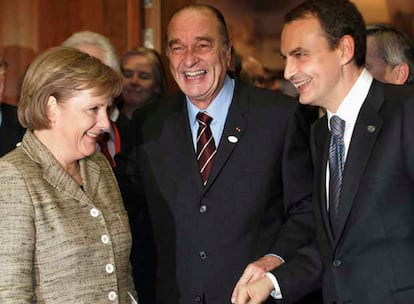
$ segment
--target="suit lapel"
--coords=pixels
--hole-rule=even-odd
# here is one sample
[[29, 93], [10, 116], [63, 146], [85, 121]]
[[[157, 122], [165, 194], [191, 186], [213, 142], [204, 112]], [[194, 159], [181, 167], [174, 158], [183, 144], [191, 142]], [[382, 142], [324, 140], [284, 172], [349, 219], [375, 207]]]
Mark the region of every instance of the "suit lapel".
[[188, 112], [184, 95], [180, 94], [177, 101], [172, 120], [166, 123], [171, 126], [170, 130], [173, 132], [170, 138], [174, 138], [174, 143], [170, 146], [175, 149], [176, 157], [173, 157], [174, 161], [178, 161], [178, 164], [184, 174], [184, 179], [189, 173], [192, 177], [191, 182], [195, 188], [202, 189], [203, 187], [200, 175], [192, 138], [191, 130], [189, 123]]
[[333, 234], [331, 228], [327, 206], [328, 206], [327, 198], [326, 177], [328, 157], [329, 142], [330, 136], [327, 123], [327, 117], [326, 115], [316, 122], [312, 130], [312, 134], [315, 139], [315, 144], [316, 149], [313, 153], [316, 155], [315, 168], [315, 172], [317, 180], [320, 181], [318, 185], [317, 184], [319, 196], [317, 198], [319, 202], [318, 207], [322, 218], [324, 229], [329, 240], [332, 246], [334, 245], [334, 239]]
[[338, 240], [342, 234], [354, 202], [357, 192], [362, 181], [362, 177], [370, 157], [378, 135], [379, 134], [383, 124], [382, 118], [378, 115], [378, 111], [384, 100], [381, 87], [375, 81], [360, 111], [354, 128], [350, 145], [344, 169], [339, 210], [338, 215], [337, 229], [338, 233]]
[[243, 135], [247, 128], [247, 121], [244, 115], [248, 109], [248, 104], [249, 94], [247, 86], [242, 86], [236, 81], [235, 93], [234, 91], [232, 102], [230, 106], [222, 135], [217, 149], [217, 153], [214, 159], [208, 182], [204, 189], [206, 192], [213, 183], [224, 167], [231, 154], [242, 138]]

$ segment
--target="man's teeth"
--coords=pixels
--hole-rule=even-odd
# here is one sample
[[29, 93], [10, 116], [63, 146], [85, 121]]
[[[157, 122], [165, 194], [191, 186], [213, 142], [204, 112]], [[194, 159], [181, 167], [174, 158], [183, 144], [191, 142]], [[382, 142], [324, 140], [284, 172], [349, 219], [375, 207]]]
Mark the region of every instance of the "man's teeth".
[[91, 132], [87, 132], [87, 135], [95, 138], [99, 135]]
[[200, 70], [196, 71], [186, 72], [184, 73], [186, 77], [195, 77], [199, 75], [205, 74], [206, 72], [206, 70]]
[[311, 81], [311, 79], [309, 79], [299, 82], [297, 82], [294, 84], [296, 88], [299, 88], [305, 85]]

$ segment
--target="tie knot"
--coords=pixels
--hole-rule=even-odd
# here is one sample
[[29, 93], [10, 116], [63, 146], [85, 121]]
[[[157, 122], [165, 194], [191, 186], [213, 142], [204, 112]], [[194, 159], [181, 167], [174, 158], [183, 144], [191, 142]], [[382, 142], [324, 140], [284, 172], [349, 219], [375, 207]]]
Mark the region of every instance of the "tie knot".
[[331, 131], [333, 135], [343, 137], [344, 135], [345, 123], [346, 122], [339, 117], [340, 116], [335, 115], [331, 117], [330, 122]]
[[196, 117], [196, 118], [198, 122], [203, 124], [204, 125], [209, 125], [211, 122], [213, 118], [206, 113], [204, 112], [199, 112]]

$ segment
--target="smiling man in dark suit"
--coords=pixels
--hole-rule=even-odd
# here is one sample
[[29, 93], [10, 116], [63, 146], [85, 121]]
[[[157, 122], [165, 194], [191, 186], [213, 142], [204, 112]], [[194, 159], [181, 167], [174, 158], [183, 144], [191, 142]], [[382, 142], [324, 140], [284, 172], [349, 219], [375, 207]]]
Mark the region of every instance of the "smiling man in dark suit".
[[[216, 304], [229, 303], [239, 287], [262, 276], [285, 261], [296, 260], [300, 269], [301, 261], [296, 259], [295, 252], [310, 242], [314, 235], [311, 207], [312, 167], [308, 142], [308, 130], [299, 110], [298, 103], [286, 96], [267, 90], [245, 85], [228, 77], [226, 73], [230, 61], [231, 45], [223, 15], [213, 7], [195, 4], [183, 8], [174, 14], [168, 26], [167, 37], [168, 48], [167, 53], [172, 74], [182, 92], [162, 103], [147, 106], [134, 114], [133, 128], [136, 133], [131, 139], [129, 145], [117, 159], [116, 171], [126, 206], [129, 211], [134, 239], [141, 231], [137, 223], [141, 218], [144, 202], [148, 208], [154, 233], [157, 255], [157, 303], [197, 303]], [[310, 280], [307, 285], [291, 286], [292, 299], [299, 298], [317, 286], [319, 270], [317, 266], [306, 274]]]
[[2, 52], [0, 50], [0, 157], [7, 153], [15, 148], [16, 144], [22, 139], [24, 133], [24, 129], [18, 121], [17, 116], [17, 107], [15, 106], [4, 103], [1, 102], [3, 97], [5, 77], [6, 71], [8, 66], [6, 61], [4, 60]]
[[[286, 15], [281, 38], [281, 51], [286, 60], [285, 75], [298, 89], [301, 103], [327, 108], [327, 114], [314, 124], [312, 130], [312, 149], [315, 168], [314, 211], [317, 234], [317, 245], [301, 252], [311, 262], [317, 260], [318, 252], [324, 267], [322, 284], [324, 303], [380, 304], [414, 303], [414, 91], [411, 86], [400, 86], [385, 84], [374, 80], [364, 67], [366, 48], [365, 24], [360, 13], [352, 2], [345, 0], [307, 0]], [[269, 279], [264, 278], [242, 288], [236, 304], [259, 303], [273, 287]], [[288, 262], [274, 271], [284, 296], [284, 286], [293, 279]]]

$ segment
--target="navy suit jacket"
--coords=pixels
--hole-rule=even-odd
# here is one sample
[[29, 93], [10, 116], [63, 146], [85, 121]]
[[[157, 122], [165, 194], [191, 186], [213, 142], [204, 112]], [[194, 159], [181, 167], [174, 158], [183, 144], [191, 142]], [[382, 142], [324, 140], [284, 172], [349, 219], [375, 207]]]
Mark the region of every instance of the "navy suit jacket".
[[[117, 158], [116, 171], [126, 206], [130, 213], [133, 234], [136, 239], [141, 230], [134, 224], [138, 209], [144, 205], [148, 207], [155, 240], [157, 264], [157, 303], [192, 303], [203, 300], [209, 304], [229, 303], [233, 288], [247, 265], [268, 253], [276, 253], [288, 261], [295, 258], [295, 251], [309, 243], [314, 236], [311, 201], [312, 169], [307, 124], [301, 115], [296, 101], [278, 93], [236, 83], [235, 91], [207, 185], [203, 186], [199, 173], [188, 118], [185, 97], [181, 93], [164, 103], [154, 104], [136, 112], [133, 121], [135, 133], [132, 137], [127, 148]], [[289, 287], [299, 297], [314, 289], [318, 282], [319, 269], [315, 268], [308, 276], [305, 284]], [[229, 140], [229, 136], [235, 136], [239, 141]]]
[[15, 148], [17, 143], [20, 142], [24, 134], [25, 130], [18, 121], [17, 116], [17, 107], [15, 106], [3, 103], [0, 103], [2, 119], [2, 122], [0, 128], [0, 156], [2, 156], [10, 151]]
[[[414, 303], [414, 139], [414, 91], [412, 87], [389, 85], [374, 81], [359, 113], [352, 136], [344, 169], [338, 219], [336, 223], [337, 238], [334, 238], [329, 223], [326, 196], [326, 170], [328, 155], [329, 135], [326, 116], [317, 121], [312, 128], [312, 152], [315, 164], [314, 212], [317, 231], [317, 243], [313, 249], [308, 248], [302, 252], [311, 261], [316, 261], [319, 254], [324, 266], [323, 285], [324, 303], [380, 304], [403, 303]], [[285, 271], [281, 276], [289, 277], [289, 273]]]

